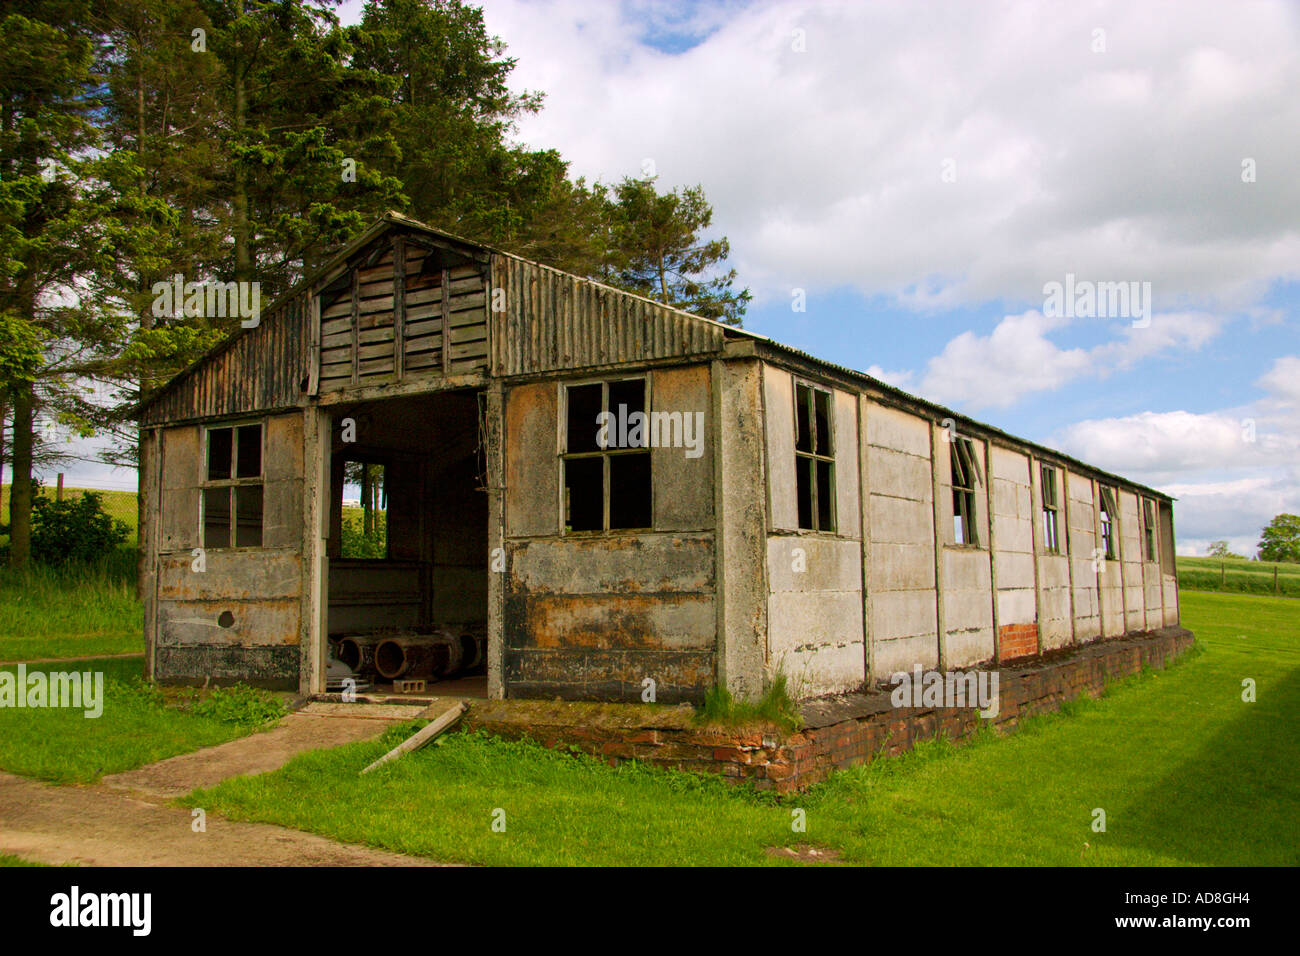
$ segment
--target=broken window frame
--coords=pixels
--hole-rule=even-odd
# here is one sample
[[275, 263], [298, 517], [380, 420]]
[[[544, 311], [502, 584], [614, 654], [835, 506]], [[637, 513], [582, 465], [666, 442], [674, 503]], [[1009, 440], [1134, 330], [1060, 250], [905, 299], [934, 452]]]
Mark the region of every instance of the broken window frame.
[[1099, 504], [1098, 511], [1103, 555], [1106, 560], [1118, 560], [1118, 553], [1116, 543], [1119, 532], [1119, 519], [1116, 492], [1113, 487], [1105, 485], [1099, 485]]
[[[645, 373], [564, 381], [560, 383], [559, 415], [557, 425], [560, 454], [559, 497], [561, 534], [567, 535], [592, 535], [633, 533], [653, 531], [654, 515], [653, 459], [649, 439], [652, 386], [652, 375]], [[643, 445], [635, 448], [623, 448], [612, 445], [591, 451], [570, 452], [568, 435], [570, 390], [593, 385], [601, 385], [601, 411], [611, 412], [617, 421], [617, 409], [609, 408], [611, 384], [640, 381], [643, 388], [643, 409], [647, 419], [643, 427]], [[611, 527], [611, 493], [612, 487], [611, 460], [616, 457], [646, 455], [649, 500], [645, 503], [649, 522], [643, 526], [627, 526]], [[570, 528], [570, 503], [568, 499], [567, 470], [570, 461], [601, 459], [602, 485], [602, 528]]]
[[[834, 392], [813, 382], [795, 379], [793, 392], [794, 408], [794, 444], [795, 464], [796, 524], [799, 530], [830, 534], [838, 534], [837, 493], [837, 481], [835, 467], [835, 409]], [[821, 449], [818, 437], [816, 404], [818, 394], [825, 396], [827, 449]], [[807, 449], [800, 449], [799, 418], [801, 400], [807, 415], [809, 443]], [[799, 502], [802, 498], [801, 485], [808, 482], [809, 520], [806, 524], [799, 514]], [[823, 467], [827, 476], [827, 497], [826, 522], [822, 521], [822, 505], [819, 476]]]
[[[265, 547], [265, 470], [267, 435], [266, 418], [233, 421], [203, 426], [202, 449], [202, 477], [199, 496], [199, 539], [204, 550], [255, 550]], [[254, 545], [236, 543], [239, 539], [239, 492], [240, 488], [257, 488], [262, 496], [258, 522], [258, 543]], [[229, 503], [227, 544], [223, 545], [209, 544], [207, 530], [207, 505], [208, 491], [227, 489]], [[240, 430], [255, 425], [259, 430], [259, 447], [258, 472], [256, 476], [238, 476]], [[229, 478], [211, 478], [212, 434], [221, 431], [229, 431], [231, 436]]]
[[1058, 471], [1056, 467], [1045, 462], [1040, 464], [1040, 496], [1043, 521], [1043, 551], [1049, 554], [1061, 554], [1060, 539], [1060, 513]]
[[1142, 508], [1141, 514], [1144, 540], [1144, 558], [1147, 563], [1157, 562], [1157, 546], [1156, 529], [1154, 525], [1156, 511], [1154, 502], [1148, 498], [1141, 498]]
[[[952, 496], [953, 544], [959, 547], [979, 548], [981, 536], [978, 525], [979, 511], [976, 492], [984, 483], [983, 470], [975, 451], [974, 440], [965, 436], [957, 435], [950, 438], [950, 484]], [[958, 521], [962, 532], [958, 534]]]

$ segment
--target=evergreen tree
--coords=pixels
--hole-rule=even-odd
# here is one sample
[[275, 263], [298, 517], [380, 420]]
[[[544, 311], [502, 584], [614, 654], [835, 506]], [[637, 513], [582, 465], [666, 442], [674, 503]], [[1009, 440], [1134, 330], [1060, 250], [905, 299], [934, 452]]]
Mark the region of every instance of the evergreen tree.
[[722, 271], [730, 250], [727, 238], [704, 240], [699, 235], [712, 225], [712, 210], [700, 186], [660, 194], [651, 179], [626, 178], [613, 190], [612, 231], [617, 252], [615, 284], [692, 313], [739, 326], [751, 295], [748, 289], [735, 290], [736, 269]]
[[130, 242], [121, 225], [119, 199], [106, 184], [104, 171], [114, 158], [101, 152], [98, 132], [91, 120], [99, 104], [92, 72], [97, 53], [88, 3], [83, 0], [34, 0], [7, 4], [0, 25], [0, 151], [0, 377], [0, 387], [7, 389], [12, 407], [11, 562], [20, 567], [30, 558], [33, 459], [40, 446], [36, 425], [40, 411], [74, 419], [77, 384], [121, 348], [124, 318], [111, 285], [103, 281], [118, 250]]

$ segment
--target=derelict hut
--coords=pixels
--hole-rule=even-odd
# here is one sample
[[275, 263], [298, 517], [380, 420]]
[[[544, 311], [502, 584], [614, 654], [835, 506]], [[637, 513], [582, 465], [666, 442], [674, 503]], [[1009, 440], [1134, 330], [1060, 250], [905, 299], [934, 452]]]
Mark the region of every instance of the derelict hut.
[[658, 701], [699, 700], [714, 683], [754, 697], [781, 671], [800, 698], [852, 691], [911, 667], [960, 668], [1019, 659], [1179, 622], [1170, 497], [956, 415], [870, 378], [755, 335], [454, 237], [392, 212], [266, 311], [257, 327], [240, 330], [141, 407], [147, 665], [156, 681], [242, 681], [320, 694], [335, 671], [374, 683], [455, 680], [457, 693], [638, 701], [651, 685]]

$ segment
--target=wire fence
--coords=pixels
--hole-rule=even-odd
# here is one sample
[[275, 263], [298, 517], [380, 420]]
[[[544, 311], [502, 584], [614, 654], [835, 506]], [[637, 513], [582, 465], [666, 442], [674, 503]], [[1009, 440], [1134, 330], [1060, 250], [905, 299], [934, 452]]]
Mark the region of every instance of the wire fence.
[[[37, 493], [43, 497], [56, 500], [72, 500], [89, 492], [98, 495], [103, 509], [110, 516], [123, 522], [129, 530], [127, 543], [132, 544], [136, 543], [138, 526], [137, 491], [120, 488], [92, 488], [69, 485], [59, 481], [59, 475], [55, 480], [39, 484]], [[6, 483], [0, 486], [0, 521], [6, 533], [11, 520], [12, 485]]]

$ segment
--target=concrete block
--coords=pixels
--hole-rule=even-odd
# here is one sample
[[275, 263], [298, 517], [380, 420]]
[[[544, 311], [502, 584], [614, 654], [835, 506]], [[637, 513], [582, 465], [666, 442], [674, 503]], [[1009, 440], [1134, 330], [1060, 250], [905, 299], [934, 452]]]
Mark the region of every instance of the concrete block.
[[[839, 541], [822, 538], [783, 535], [768, 537], [768, 575], [769, 589], [772, 593], [783, 591], [809, 592], [830, 591], [853, 591], [861, 604], [862, 572], [860, 543], [853, 541]], [[795, 549], [802, 549], [804, 555], [800, 559], [795, 553]], [[796, 560], [805, 570], [796, 572]]]
[[933, 638], [936, 632], [936, 598], [934, 590], [881, 592], [873, 595], [871, 605], [871, 633], [874, 642], [922, 636]]
[[930, 454], [930, 421], [899, 410], [872, 404], [867, 415], [867, 431], [869, 444], [928, 459]]
[[938, 663], [938, 648], [936, 636], [928, 635], [873, 642], [872, 673], [873, 679], [886, 679], [891, 675], [898, 672], [911, 672], [916, 665], [926, 670], [936, 668]]
[[884, 496], [889, 499], [910, 499], [931, 504], [933, 497], [933, 489], [931, 467], [928, 456], [920, 457], [871, 445], [867, 449], [871, 490], [872, 496]]
[[917, 589], [935, 589], [934, 549], [931, 544], [908, 545], [902, 544], [874, 544], [872, 548], [872, 560], [868, 569], [869, 577], [868, 587], [874, 593], [886, 591]]

